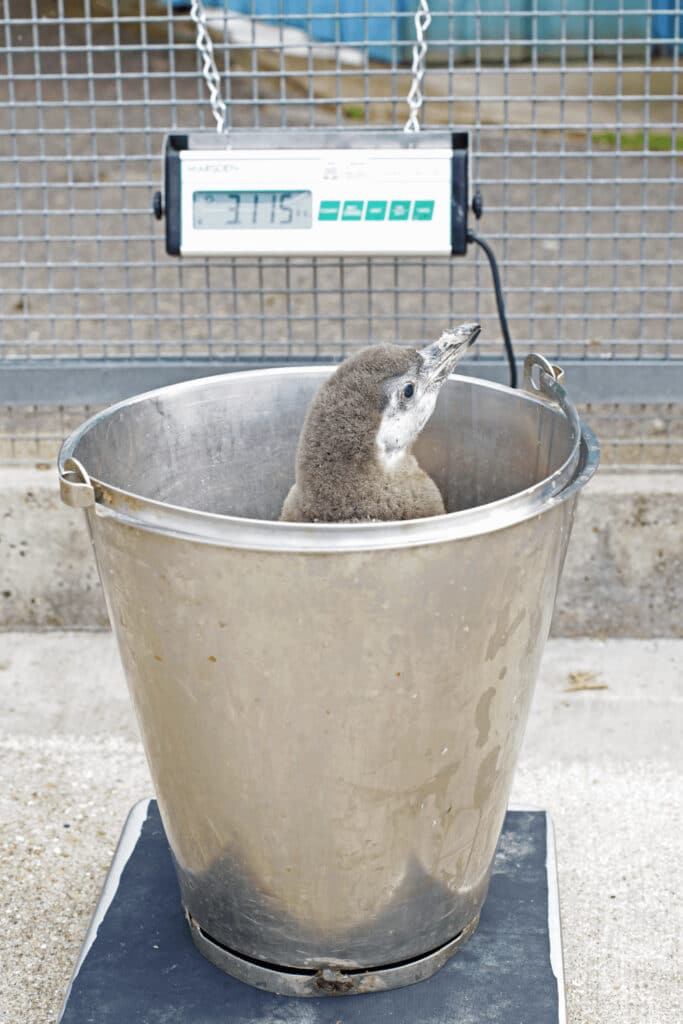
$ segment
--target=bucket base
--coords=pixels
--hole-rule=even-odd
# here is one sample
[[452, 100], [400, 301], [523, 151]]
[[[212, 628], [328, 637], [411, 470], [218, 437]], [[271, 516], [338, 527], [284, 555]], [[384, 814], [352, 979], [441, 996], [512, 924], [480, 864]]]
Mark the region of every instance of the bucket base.
[[[297, 1001], [244, 984], [214, 966], [196, 949], [181, 908], [176, 873], [156, 803], [146, 800], [132, 808], [91, 923], [62, 1008], [60, 1024], [155, 1021], [164, 1020], [165, 1024], [227, 1024], [270, 1024], [274, 1021], [304, 1021], [309, 1024], [393, 1024], [400, 1022], [446, 1024], [466, 1018], [469, 1024], [561, 1024], [566, 1021], [558, 898], [552, 830], [544, 811], [509, 811], [496, 853], [489, 892], [475, 936], [460, 956], [452, 956], [440, 971], [434, 963], [425, 966], [431, 974], [423, 983], [343, 1002], [333, 997]], [[438, 952], [450, 955], [448, 947]]]
[[265, 991], [284, 996], [309, 997], [357, 995], [399, 988], [425, 980], [434, 974], [465, 945], [476, 929], [479, 919], [479, 914], [455, 937], [436, 949], [414, 959], [374, 969], [343, 970], [333, 967], [309, 971], [279, 967], [239, 955], [208, 936], [192, 916], [186, 912], [193, 940], [197, 948], [211, 963], [238, 980]]

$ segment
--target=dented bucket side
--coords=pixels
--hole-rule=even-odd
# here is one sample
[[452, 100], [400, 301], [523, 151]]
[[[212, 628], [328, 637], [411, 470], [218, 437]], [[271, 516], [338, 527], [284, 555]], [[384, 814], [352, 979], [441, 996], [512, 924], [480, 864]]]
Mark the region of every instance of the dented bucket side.
[[453, 939], [477, 917], [484, 898], [542, 652], [548, 632], [575, 501], [574, 497], [512, 528], [450, 543], [333, 555], [230, 549], [169, 537], [90, 511], [97, 560], [187, 910], [209, 938], [244, 956], [288, 968], [373, 968], [420, 956]]

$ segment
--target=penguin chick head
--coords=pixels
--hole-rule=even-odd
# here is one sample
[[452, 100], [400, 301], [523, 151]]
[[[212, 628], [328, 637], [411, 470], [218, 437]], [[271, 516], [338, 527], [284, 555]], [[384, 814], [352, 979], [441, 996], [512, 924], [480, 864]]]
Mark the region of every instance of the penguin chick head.
[[381, 414], [375, 441], [378, 458], [385, 469], [390, 469], [399, 462], [415, 441], [433, 413], [440, 389], [455, 365], [479, 335], [481, 328], [477, 323], [466, 323], [453, 330], [444, 332], [437, 341], [420, 350], [403, 350], [409, 358], [405, 367], [398, 373], [385, 378], [381, 383]]
[[297, 449], [296, 480], [284, 503], [281, 517], [284, 521], [329, 522], [404, 519], [440, 514], [444, 512], [443, 501], [436, 485], [410, 455], [410, 448], [433, 412], [440, 389], [452, 368], [480, 332], [479, 324], [467, 323], [453, 331], [445, 332], [439, 340], [419, 351], [384, 343], [361, 350], [341, 364], [319, 388], [307, 412]]
[[440, 388], [454, 365], [480, 333], [480, 325], [468, 323], [452, 331], [445, 332], [438, 341], [420, 350], [382, 344], [365, 348], [344, 361], [318, 391], [308, 411], [300, 439], [297, 460], [297, 480], [307, 490], [326, 490], [331, 481], [338, 481], [342, 466], [366, 466], [379, 461], [383, 469], [393, 468], [415, 440], [433, 412]]

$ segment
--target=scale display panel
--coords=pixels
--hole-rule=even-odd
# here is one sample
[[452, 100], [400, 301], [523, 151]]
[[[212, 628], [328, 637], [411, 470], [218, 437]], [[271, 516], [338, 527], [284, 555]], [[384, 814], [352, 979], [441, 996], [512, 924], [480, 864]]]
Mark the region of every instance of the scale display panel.
[[[168, 136], [165, 151], [165, 186], [166, 248], [172, 255], [448, 255], [466, 252], [468, 189], [467, 134], [374, 132], [248, 131], [220, 135], [213, 133]], [[161, 216], [161, 197], [155, 201], [155, 212]]]
[[193, 192], [193, 229], [198, 230], [244, 230], [255, 229], [280, 230], [284, 229], [309, 230], [312, 226], [312, 193], [308, 191], [245, 191], [212, 190]]

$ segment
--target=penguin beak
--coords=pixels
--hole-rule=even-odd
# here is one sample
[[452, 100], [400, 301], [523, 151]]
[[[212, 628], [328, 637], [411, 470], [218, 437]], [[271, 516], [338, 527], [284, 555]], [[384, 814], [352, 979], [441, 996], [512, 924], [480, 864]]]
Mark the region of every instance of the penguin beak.
[[478, 323], [468, 322], [453, 330], [445, 331], [437, 341], [418, 351], [423, 362], [423, 366], [420, 374], [426, 386], [437, 384], [442, 384], [453, 368], [479, 336], [482, 327]]

